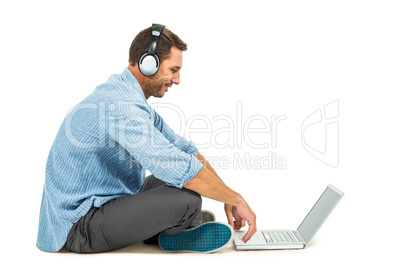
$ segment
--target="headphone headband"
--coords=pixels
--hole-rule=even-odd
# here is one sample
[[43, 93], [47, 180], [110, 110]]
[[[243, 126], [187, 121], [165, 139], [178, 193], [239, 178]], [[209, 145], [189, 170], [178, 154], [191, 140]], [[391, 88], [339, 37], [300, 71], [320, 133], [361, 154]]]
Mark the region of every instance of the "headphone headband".
[[152, 24], [152, 35], [158, 36], [159, 37], [163, 30], [164, 30], [165, 26], [161, 24]]
[[148, 52], [148, 54], [155, 54], [156, 47], [158, 40], [159, 37], [163, 30], [165, 26], [163, 25], [157, 24], [153, 24], [152, 27], [152, 38]]

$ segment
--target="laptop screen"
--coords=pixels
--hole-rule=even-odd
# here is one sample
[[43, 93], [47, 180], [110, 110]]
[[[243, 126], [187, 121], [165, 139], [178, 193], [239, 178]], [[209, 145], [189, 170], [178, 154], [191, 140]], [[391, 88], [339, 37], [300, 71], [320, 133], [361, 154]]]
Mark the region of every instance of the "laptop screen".
[[306, 242], [306, 246], [308, 245], [313, 237], [332, 210], [341, 198], [343, 196], [343, 192], [342, 192], [331, 185], [329, 185], [313, 207], [300, 225], [297, 230]]

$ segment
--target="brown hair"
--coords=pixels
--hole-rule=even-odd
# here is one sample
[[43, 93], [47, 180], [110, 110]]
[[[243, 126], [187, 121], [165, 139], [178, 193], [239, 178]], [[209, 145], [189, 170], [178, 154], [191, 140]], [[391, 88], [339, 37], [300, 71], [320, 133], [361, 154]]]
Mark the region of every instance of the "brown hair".
[[[174, 46], [183, 51], [187, 51], [187, 44], [182, 41], [178, 36], [165, 27], [160, 36], [158, 40], [155, 52], [161, 62], [166, 59], [169, 58], [171, 49]], [[140, 58], [147, 50], [148, 52], [152, 37], [152, 26], [141, 31], [134, 39], [131, 44], [129, 52], [129, 62], [131, 66], [135, 66], [138, 62]]]

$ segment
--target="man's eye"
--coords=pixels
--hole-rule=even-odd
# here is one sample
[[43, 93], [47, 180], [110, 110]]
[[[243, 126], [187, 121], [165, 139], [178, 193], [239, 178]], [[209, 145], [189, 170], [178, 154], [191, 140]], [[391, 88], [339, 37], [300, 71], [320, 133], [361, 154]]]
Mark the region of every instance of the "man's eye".
[[177, 71], [177, 69], [171, 69], [172, 74], [173, 73], [176, 73]]

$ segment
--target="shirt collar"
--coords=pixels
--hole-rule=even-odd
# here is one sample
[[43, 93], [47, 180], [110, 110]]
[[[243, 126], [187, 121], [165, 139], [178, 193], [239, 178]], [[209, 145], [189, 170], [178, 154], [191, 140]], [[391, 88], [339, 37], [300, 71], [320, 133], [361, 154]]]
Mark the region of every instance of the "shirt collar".
[[135, 91], [134, 95], [140, 95], [146, 103], [146, 99], [145, 97], [142, 89], [138, 81], [129, 69], [128, 67], [124, 69], [125, 70], [121, 73], [121, 77], [124, 82], [127, 83], [129, 91], [133, 90]]

